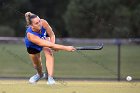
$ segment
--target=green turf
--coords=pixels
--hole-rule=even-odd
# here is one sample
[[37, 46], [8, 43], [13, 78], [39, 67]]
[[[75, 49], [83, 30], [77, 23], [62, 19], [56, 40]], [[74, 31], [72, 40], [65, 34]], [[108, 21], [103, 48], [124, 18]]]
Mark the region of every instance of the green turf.
[[[55, 59], [55, 74], [53, 74], [57, 77], [68, 77], [87, 78], [116, 78], [117, 76], [117, 46], [113, 45], [104, 45], [104, 48], [100, 51], [88, 51], [70, 52], [66, 52], [62, 51], [54, 53]], [[0, 47], [0, 76], [13, 77], [29, 77], [35, 73], [36, 73], [33, 68], [30, 60], [27, 53], [24, 45], [22, 44], [1, 44]], [[130, 75], [134, 78], [140, 78], [140, 52], [140, 47], [137, 45], [125, 45], [121, 47], [121, 73], [122, 77], [127, 77], [125, 76]], [[43, 64], [45, 64], [45, 59], [43, 55]]]
[[65, 81], [65, 84], [62, 83], [58, 81], [56, 85], [54, 85], [50, 86], [46, 84], [46, 81], [40, 81], [36, 84], [32, 85], [27, 82], [28, 81], [22, 80], [1, 80], [0, 83], [0, 93], [140, 93], [140, 83], [138, 82], [113, 82], [93, 81]]

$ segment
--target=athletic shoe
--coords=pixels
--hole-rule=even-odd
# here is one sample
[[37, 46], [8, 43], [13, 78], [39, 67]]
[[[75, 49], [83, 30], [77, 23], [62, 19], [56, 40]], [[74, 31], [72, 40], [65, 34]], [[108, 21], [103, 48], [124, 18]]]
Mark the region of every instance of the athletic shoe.
[[48, 76], [48, 80], [47, 84], [50, 85], [56, 84], [55, 79], [54, 81], [53, 77]]
[[35, 83], [42, 78], [46, 78], [46, 74], [44, 73], [43, 72], [43, 76], [40, 77], [40, 76], [41, 75], [37, 74], [33, 76], [29, 79], [29, 83], [34, 84]]

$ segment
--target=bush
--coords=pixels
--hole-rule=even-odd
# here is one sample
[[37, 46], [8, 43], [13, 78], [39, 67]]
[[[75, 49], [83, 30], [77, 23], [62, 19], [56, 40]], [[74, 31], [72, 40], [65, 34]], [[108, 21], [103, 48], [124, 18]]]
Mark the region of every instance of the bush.
[[14, 36], [15, 34], [15, 32], [11, 27], [7, 26], [2, 26], [1, 24], [0, 29], [0, 36]]

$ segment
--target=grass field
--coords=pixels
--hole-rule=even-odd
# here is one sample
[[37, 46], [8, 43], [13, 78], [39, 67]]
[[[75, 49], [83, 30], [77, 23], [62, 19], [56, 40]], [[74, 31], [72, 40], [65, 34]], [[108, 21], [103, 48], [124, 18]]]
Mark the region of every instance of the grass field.
[[50, 86], [46, 84], [46, 81], [40, 81], [36, 84], [32, 85], [30, 84], [25, 80], [0, 80], [0, 93], [140, 93], [140, 82], [118, 82], [110, 81], [112, 82], [96, 81], [65, 81], [65, 84], [64, 84], [58, 81], [56, 85], [54, 85]]
[[[117, 78], [117, 46], [115, 45], [104, 45], [104, 48], [100, 51], [89, 51], [69, 52], [65, 52], [63, 51], [54, 53], [55, 59], [55, 77], [62, 77], [85, 78]], [[22, 44], [0, 44], [0, 76], [3, 77], [29, 77], [36, 73], [33, 68], [27, 53], [24, 45]], [[123, 45], [121, 48], [121, 77], [124, 78], [128, 75], [130, 75], [135, 79], [140, 79], [140, 46], [138, 45]], [[43, 59], [43, 63], [45, 66], [45, 59], [43, 56], [42, 61]]]

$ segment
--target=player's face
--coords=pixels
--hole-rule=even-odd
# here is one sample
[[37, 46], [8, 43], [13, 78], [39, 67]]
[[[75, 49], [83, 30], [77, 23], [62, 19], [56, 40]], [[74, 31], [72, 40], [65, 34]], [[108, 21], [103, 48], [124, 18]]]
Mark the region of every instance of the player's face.
[[31, 27], [32, 25], [33, 29], [37, 30], [38, 31], [41, 29], [42, 25], [41, 19], [39, 17], [35, 17], [37, 18], [34, 18], [30, 21], [32, 21]]

